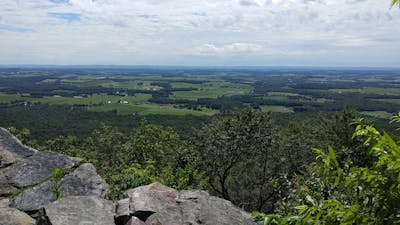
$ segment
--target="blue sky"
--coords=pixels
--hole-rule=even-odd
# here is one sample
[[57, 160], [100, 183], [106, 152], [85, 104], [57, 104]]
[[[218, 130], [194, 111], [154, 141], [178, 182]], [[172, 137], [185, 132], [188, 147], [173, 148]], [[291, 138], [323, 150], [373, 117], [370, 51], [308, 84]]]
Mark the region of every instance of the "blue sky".
[[217, 0], [73, 0], [0, 0], [0, 64], [49, 64], [72, 65], [98, 64], [131, 65], [182, 65], [205, 66], [366, 66], [399, 67], [400, 47], [400, 9], [389, 9], [390, 0]]

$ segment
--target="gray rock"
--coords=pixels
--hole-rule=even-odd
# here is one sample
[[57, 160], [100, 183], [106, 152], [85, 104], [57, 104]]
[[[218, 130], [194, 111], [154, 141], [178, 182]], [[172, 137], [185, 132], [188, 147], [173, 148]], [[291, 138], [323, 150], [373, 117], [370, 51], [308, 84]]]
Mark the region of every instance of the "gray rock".
[[37, 150], [35, 150], [22, 144], [18, 139], [11, 134], [5, 129], [4, 128], [0, 128], [0, 154], [4, 157], [7, 153], [7, 157], [11, 157], [14, 160], [22, 159], [31, 156], [37, 152]]
[[126, 225], [131, 218], [131, 216], [129, 208], [130, 199], [128, 198], [117, 201], [115, 219], [115, 224], [118, 225]]
[[63, 178], [63, 184], [64, 182], [62, 193], [63, 196], [91, 196], [91, 195], [95, 196], [104, 197], [108, 192], [108, 186], [98, 174], [95, 167], [90, 163], [85, 163], [79, 167], [72, 173], [68, 175]]
[[114, 205], [111, 201], [105, 200], [101, 198], [93, 196], [70, 196], [61, 199], [57, 201], [51, 203], [45, 207], [45, 211], [50, 223], [54, 225], [113, 225], [114, 223], [113, 219], [114, 213]]
[[127, 195], [129, 196], [130, 202], [129, 206], [130, 214], [137, 217], [143, 221], [146, 221], [152, 214], [157, 213], [161, 220], [160, 222], [164, 225], [172, 224], [177, 225], [182, 223], [182, 217], [178, 203], [176, 201], [179, 195], [178, 191], [174, 189], [170, 188], [159, 183], [154, 183], [149, 185], [143, 186], [127, 191]]
[[9, 166], [10, 165], [16, 162], [17, 162], [17, 160], [14, 155], [10, 152], [0, 148], [0, 168]]
[[36, 223], [36, 221], [28, 215], [25, 213], [13, 208], [5, 207], [0, 207], [0, 225], [35, 225]]
[[[126, 191], [129, 198], [129, 215], [137, 217], [148, 225], [237, 225], [255, 225], [253, 220], [251, 214], [246, 212], [235, 206], [229, 201], [219, 198], [211, 196], [206, 191], [183, 191], [179, 192], [158, 183], [151, 184]], [[117, 210], [118, 214], [126, 218], [127, 214], [127, 199], [120, 201], [120, 210]]]
[[0, 178], [3, 174], [7, 180], [9, 184], [20, 188], [36, 184], [42, 182], [48, 178], [49, 178], [54, 168], [59, 167], [66, 169], [71, 168], [81, 161], [81, 159], [69, 157], [53, 152], [47, 151], [42, 152], [38, 152], [32, 156], [24, 159], [20, 162], [15, 165], [6, 168], [0, 171]]
[[[107, 185], [101, 178], [97, 173], [93, 165], [89, 163], [85, 163], [78, 168], [72, 173], [65, 176], [62, 180], [63, 185], [62, 192], [62, 197], [71, 196], [97, 196], [102, 197], [106, 193], [108, 189]], [[51, 187], [51, 181], [47, 181], [30, 189], [25, 190], [16, 197], [14, 201], [14, 207], [24, 211], [35, 211], [56, 200], [54, 193]]]
[[146, 225], [145, 223], [136, 217], [132, 217], [126, 224], [127, 225]]
[[7, 178], [3, 175], [0, 172], [0, 197], [8, 196], [18, 192], [18, 189], [14, 187], [10, 184], [8, 182]]
[[32, 188], [26, 190], [17, 195], [13, 203], [13, 207], [17, 208], [23, 211], [35, 211], [48, 204], [56, 200], [55, 196], [51, 188], [51, 181], [47, 181], [43, 183]]
[[[199, 211], [201, 224], [212, 225], [212, 224], [227, 225], [254, 225], [255, 223], [253, 219], [251, 214], [246, 212], [235, 206], [229, 201], [219, 198], [211, 196], [210, 197], [205, 205], [203, 205], [201, 213]], [[186, 208], [183, 210], [191, 210], [190, 208]]]
[[11, 202], [10, 201], [9, 199], [0, 199], [0, 210], [2, 208], [6, 208], [10, 207]]

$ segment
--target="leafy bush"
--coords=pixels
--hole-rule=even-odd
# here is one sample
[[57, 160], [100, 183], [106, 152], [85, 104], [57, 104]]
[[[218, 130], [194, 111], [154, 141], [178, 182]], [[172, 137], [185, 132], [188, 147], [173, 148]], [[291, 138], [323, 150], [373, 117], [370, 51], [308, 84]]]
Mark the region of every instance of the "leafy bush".
[[186, 168], [177, 168], [167, 167], [160, 171], [156, 167], [154, 161], [149, 161], [144, 165], [137, 163], [132, 164], [129, 168], [122, 170], [122, 172], [111, 177], [111, 189], [113, 197], [118, 197], [124, 191], [128, 189], [133, 188], [140, 186], [149, 184], [155, 182], [159, 182], [164, 184], [168, 186], [179, 190], [186, 189], [203, 189], [207, 183], [207, 179], [202, 172], [197, 171], [197, 166], [195, 162], [187, 164]]
[[[264, 216], [265, 224], [396, 224], [400, 223], [400, 147], [392, 137], [386, 133], [379, 132], [372, 126], [360, 123], [356, 128], [353, 138], [359, 138], [368, 149], [368, 154], [373, 157], [373, 163], [371, 167], [351, 167], [347, 165], [340, 166], [336, 158], [335, 152], [330, 146], [327, 152], [314, 148], [319, 162], [310, 166], [309, 173], [302, 177], [293, 180], [294, 191], [292, 195], [280, 202], [281, 209], [276, 212], [279, 214]], [[400, 115], [393, 117], [393, 121], [400, 121]]]

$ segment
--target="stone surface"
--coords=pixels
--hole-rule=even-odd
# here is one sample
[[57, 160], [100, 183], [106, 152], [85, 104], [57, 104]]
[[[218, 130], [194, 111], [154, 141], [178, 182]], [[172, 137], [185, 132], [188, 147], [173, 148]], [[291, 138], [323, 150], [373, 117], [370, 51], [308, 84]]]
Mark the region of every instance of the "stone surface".
[[157, 213], [164, 217], [162, 223], [166, 225], [175, 223], [176, 225], [182, 221], [179, 207], [176, 201], [178, 197], [179, 193], [177, 190], [170, 188], [159, 183], [154, 183], [149, 185], [143, 186], [127, 191], [127, 194], [130, 200], [129, 206], [130, 214], [137, 217], [145, 222], [148, 217], [157, 212]]
[[79, 167], [72, 173], [64, 177], [63, 180], [64, 185], [62, 193], [63, 196], [74, 196], [72, 195], [81, 196], [89, 196], [91, 195], [103, 197], [107, 194], [108, 190], [108, 186], [102, 179], [98, 174], [95, 167], [90, 163], [84, 163]]
[[17, 192], [18, 190], [18, 189], [14, 187], [10, 184], [9, 184], [7, 179], [4, 175], [0, 173], [0, 197], [8, 196], [13, 194]]
[[[129, 198], [129, 215], [138, 217], [148, 225], [226, 225], [255, 225], [252, 218], [251, 214], [246, 212], [235, 206], [229, 201], [219, 198], [211, 196], [205, 191], [178, 191], [157, 183], [151, 184], [126, 191]], [[121, 215], [126, 216], [127, 206], [126, 200], [120, 201], [120, 211]]]
[[17, 162], [17, 160], [13, 154], [11, 152], [0, 149], [0, 168], [9, 166], [10, 165], [16, 162]]
[[138, 218], [137, 217], [133, 217], [125, 224], [128, 225], [146, 225], [145, 223]]
[[0, 155], [6, 154], [14, 160], [22, 159], [30, 156], [36, 153], [38, 151], [24, 145], [16, 138], [5, 129], [4, 128], [0, 128]]
[[110, 225], [114, 224], [113, 218], [114, 214], [114, 206], [113, 202], [97, 197], [93, 196], [70, 196], [61, 199], [57, 201], [51, 203], [45, 207], [45, 211], [50, 223], [54, 225]]
[[[62, 192], [62, 197], [71, 196], [97, 196], [102, 197], [107, 191], [107, 185], [101, 178], [97, 173], [93, 165], [89, 163], [85, 163], [79, 167], [72, 173], [65, 176], [62, 180], [63, 185]], [[47, 181], [30, 189], [25, 190], [16, 197], [14, 201], [14, 207], [26, 211], [32, 211], [37, 210], [42, 207], [56, 200], [56, 199], [51, 187], [51, 181]]]
[[11, 207], [10, 206], [11, 203], [9, 199], [0, 199], [0, 209], [3, 208]]
[[0, 207], [0, 225], [35, 225], [36, 223], [36, 221], [28, 215], [25, 213], [18, 210], [14, 208], [4, 207]]
[[117, 201], [115, 219], [115, 224], [118, 225], [123, 225], [127, 224], [131, 217], [130, 211], [129, 208], [130, 199], [128, 198]]
[[50, 177], [53, 169], [57, 167], [65, 168], [65, 169], [74, 167], [78, 163], [82, 160], [76, 158], [68, 157], [54, 152], [46, 151], [42, 152], [38, 152], [31, 156], [26, 158], [19, 162], [15, 165], [8, 167], [0, 171], [0, 176], [4, 175], [8, 182], [10, 184], [17, 187], [24, 187], [39, 183], [46, 179]]
[[17, 208], [24, 211], [33, 211], [37, 210], [46, 205], [56, 200], [55, 196], [51, 188], [51, 181], [47, 181], [43, 183], [32, 188], [28, 189], [17, 195], [14, 201], [13, 202], [13, 207]]

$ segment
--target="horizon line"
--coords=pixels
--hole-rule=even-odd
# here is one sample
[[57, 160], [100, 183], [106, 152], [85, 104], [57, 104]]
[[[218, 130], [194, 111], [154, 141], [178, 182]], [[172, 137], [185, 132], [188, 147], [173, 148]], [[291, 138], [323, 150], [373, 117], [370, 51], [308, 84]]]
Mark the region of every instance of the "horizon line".
[[200, 65], [168, 65], [146, 64], [141, 65], [119, 64], [0, 64], [0, 68], [24, 67], [27, 68], [49, 68], [53, 67], [76, 68], [113, 68], [158, 68], [200, 68], [213, 68], [230, 69], [228, 68], [237, 69], [275, 69], [279, 68], [296, 69], [308, 69], [306, 68], [315, 69], [364, 69], [368, 70], [375, 69], [391, 69], [400, 70], [400, 66], [396, 67], [397, 66], [344, 66], [340, 65], [334, 66], [326, 66], [322, 65], [314, 66], [306, 65], [302, 66], [296, 65], [281, 65], [277, 66], [269, 65], [262, 66], [258, 65], [239, 65], [241, 66], [233, 65], [214, 65], [210, 66]]

